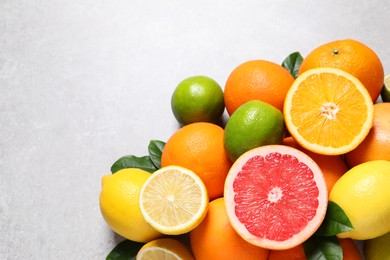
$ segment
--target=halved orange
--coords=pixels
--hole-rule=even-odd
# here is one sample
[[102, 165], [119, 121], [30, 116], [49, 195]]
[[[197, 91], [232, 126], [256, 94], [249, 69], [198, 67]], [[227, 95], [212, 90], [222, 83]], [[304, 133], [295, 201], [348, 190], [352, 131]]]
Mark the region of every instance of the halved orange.
[[284, 117], [286, 125], [290, 133], [299, 144], [306, 149], [320, 154], [333, 155], [344, 154], [352, 150], [360, 144], [367, 135], [373, 123], [373, 103], [369, 93], [364, 86], [357, 78], [350, 74], [341, 70], [333, 68], [316, 68], [307, 71], [299, 76], [293, 83], [286, 96], [284, 107]]

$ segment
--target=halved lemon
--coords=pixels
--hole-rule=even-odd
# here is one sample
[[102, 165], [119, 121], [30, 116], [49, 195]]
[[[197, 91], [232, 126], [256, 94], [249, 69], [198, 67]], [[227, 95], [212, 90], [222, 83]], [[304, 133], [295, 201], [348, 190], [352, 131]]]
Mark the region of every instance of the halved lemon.
[[369, 93], [364, 86], [357, 78], [350, 74], [341, 70], [333, 68], [318, 68], [309, 70], [302, 74], [296, 79], [287, 93], [284, 105], [284, 117], [286, 125], [290, 133], [293, 137], [300, 145], [309, 150], [320, 154], [333, 155], [337, 155], [346, 153], [354, 149], [364, 140], [372, 126], [373, 120], [373, 103]]
[[206, 188], [200, 177], [191, 170], [177, 166], [166, 166], [154, 172], [150, 178], [146, 181], [141, 190], [139, 203], [141, 212], [147, 222], [157, 230], [164, 234], [171, 235], [177, 235], [187, 233], [199, 225], [206, 215], [208, 206], [208, 196]]
[[151, 241], [147, 243], [141, 248], [136, 257], [137, 260], [193, 260], [194, 258], [184, 244], [174, 239], [170, 238], [162, 238]]

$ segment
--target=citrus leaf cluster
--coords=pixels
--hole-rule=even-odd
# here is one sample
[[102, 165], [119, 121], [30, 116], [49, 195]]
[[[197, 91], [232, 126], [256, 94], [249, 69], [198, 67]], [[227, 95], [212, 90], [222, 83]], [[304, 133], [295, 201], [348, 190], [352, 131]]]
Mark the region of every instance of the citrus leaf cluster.
[[303, 244], [305, 254], [308, 260], [321, 259], [325, 260], [336, 259], [343, 259], [343, 254], [341, 246], [337, 237], [336, 236], [337, 234], [348, 231], [354, 229], [349, 219], [341, 207], [334, 202], [329, 201], [325, 218], [321, 225], [314, 235], [307, 240]]
[[141, 243], [128, 240], [124, 240], [114, 247], [111, 252], [107, 255], [106, 260], [135, 260], [137, 254], [140, 249], [144, 244], [145, 243]]
[[132, 155], [123, 156], [114, 163], [111, 168], [111, 171], [113, 174], [122, 169], [129, 168], [139, 168], [146, 171], [152, 173], [160, 168], [161, 168], [161, 159], [162, 151], [165, 145], [165, 142], [157, 140], [151, 140], [148, 146], [148, 150], [149, 154], [145, 156], [139, 157]]
[[296, 52], [292, 53], [287, 57], [285, 59], [282, 63], [281, 66], [288, 70], [293, 77], [296, 78], [297, 78], [300, 66], [303, 60], [303, 58], [299, 52]]

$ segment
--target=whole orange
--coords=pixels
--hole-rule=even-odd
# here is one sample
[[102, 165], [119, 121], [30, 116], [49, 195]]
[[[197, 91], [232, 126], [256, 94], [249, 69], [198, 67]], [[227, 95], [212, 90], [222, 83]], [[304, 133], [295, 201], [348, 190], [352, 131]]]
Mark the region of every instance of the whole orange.
[[268, 258], [269, 250], [258, 247], [251, 244], [242, 239], [235, 231], [231, 225], [228, 218], [225, 207], [224, 198], [222, 197], [210, 202], [208, 212], [202, 223], [196, 228], [190, 232], [190, 242], [194, 255], [197, 260], [207, 260], [211, 259], [216, 260], [243, 259], [248, 260], [255, 259], [259, 260]]
[[283, 144], [300, 150], [305, 153], [309, 156], [315, 161], [322, 171], [324, 176], [328, 191], [328, 195], [336, 182], [344, 173], [348, 171], [348, 168], [344, 161], [342, 157], [337, 155], [336, 156], [324, 155], [315, 153], [307, 150], [302, 147], [291, 137], [287, 137], [283, 140]]
[[228, 114], [230, 115], [241, 105], [251, 100], [259, 100], [270, 104], [282, 111], [285, 97], [287, 92], [294, 80], [293, 76], [283, 67], [273, 62], [262, 60], [252, 60], [244, 63], [235, 68], [228, 77], [224, 90], [224, 101]]
[[[268, 260], [304, 260], [308, 259], [306, 258], [304, 250], [303, 245], [300, 245], [293, 248], [286, 250], [272, 250], [270, 253]], [[343, 258], [341, 259], [348, 260], [362, 260], [363, 258], [358, 248], [353, 241], [354, 240], [348, 239], [339, 239], [339, 241], [343, 251]]]
[[202, 122], [198, 122], [184, 126], [173, 134], [167, 141], [162, 153], [161, 163], [162, 167], [173, 165], [181, 166], [191, 170], [197, 174], [203, 181], [207, 189], [210, 200], [223, 196], [224, 182], [232, 163], [228, 157], [224, 147], [224, 131], [220, 126], [210, 123]]
[[372, 128], [367, 136], [359, 146], [350, 152], [346, 154], [345, 158], [349, 167], [353, 167], [357, 165], [368, 161], [377, 160], [390, 160], [390, 103], [378, 103], [374, 105], [374, 119]]
[[364, 44], [358, 41], [350, 39], [343, 40], [340, 40], [329, 42], [318, 47], [311, 51], [303, 61], [300, 66], [299, 75], [306, 71], [313, 68], [324, 67], [338, 68], [351, 74], [358, 78], [367, 89], [373, 101], [376, 101], [380, 94], [384, 81], [384, 70], [381, 61], [375, 52], [370, 48]]

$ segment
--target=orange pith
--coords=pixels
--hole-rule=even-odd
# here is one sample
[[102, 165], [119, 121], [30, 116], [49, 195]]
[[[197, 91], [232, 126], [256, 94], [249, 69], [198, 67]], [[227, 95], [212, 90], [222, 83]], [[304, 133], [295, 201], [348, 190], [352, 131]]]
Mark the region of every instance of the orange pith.
[[299, 76], [292, 86], [287, 94], [284, 106], [284, 112], [286, 124], [291, 134], [298, 143], [308, 150], [319, 153], [332, 155], [343, 154], [355, 148], [364, 139], [372, 125], [373, 115], [373, 104], [369, 94], [360, 81], [351, 75], [341, 70], [329, 68], [311, 69]]

